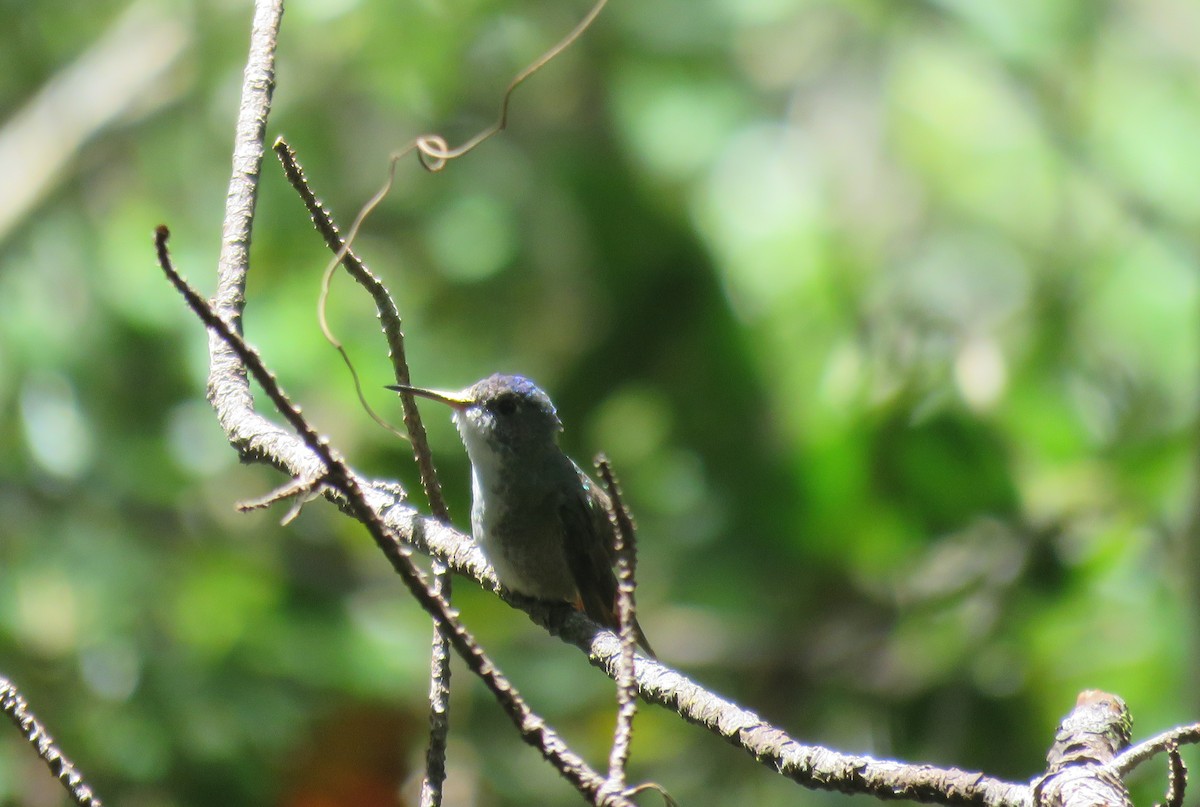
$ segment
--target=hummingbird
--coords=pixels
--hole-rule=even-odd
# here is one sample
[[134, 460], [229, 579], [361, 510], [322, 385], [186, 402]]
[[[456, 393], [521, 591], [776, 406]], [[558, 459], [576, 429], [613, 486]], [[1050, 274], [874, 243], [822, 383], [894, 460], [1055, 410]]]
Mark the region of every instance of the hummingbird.
[[[617, 631], [614, 531], [608, 517], [609, 497], [557, 444], [563, 427], [550, 397], [530, 380], [518, 375], [493, 374], [460, 391], [450, 392], [403, 385], [388, 386], [392, 391], [405, 392], [448, 405], [471, 464], [472, 494], [471, 522], [473, 536], [505, 588], [536, 599], [570, 602], [600, 624]], [[635, 618], [634, 629], [638, 643], [651, 656], [655, 655]]]

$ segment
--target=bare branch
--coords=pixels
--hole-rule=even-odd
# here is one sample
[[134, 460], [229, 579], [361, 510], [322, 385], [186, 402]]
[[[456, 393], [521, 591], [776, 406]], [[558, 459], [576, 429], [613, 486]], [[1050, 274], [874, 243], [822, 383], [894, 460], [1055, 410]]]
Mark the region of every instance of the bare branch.
[[617, 664], [617, 720], [610, 754], [608, 775], [610, 786], [619, 793], [625, 790], [627, 762], [629, 758], [633, 719], [636, 713], [636, 682], [634, 676], [634, 651], [637, 639], [634, 627], [636, 615], [635, 595], [636, 539], [633, 521], [623, 501], [619, 487], [607, 458], [601, 455], [595, 463], [609, 497], [609, 519], [612, 524], [618, 581], [618, 611], [621, 651]]
[[1048, 756], [1048, 772], [1034, 782], [1032, 797], [1034, 807], [1091, 807], [1100, 803], [1116, 807], [1132, 807], [1132, 801], [1123, 780], [1111, 771], [1109, 764], [1129, 742], [1131, 725], [1130, 714], [1123, 700], [1117, 696], [1097, 690], [1087, 690], [1080, 694], [1075, 708], [1062, 721]]
[[[293, 150], [283, 137], [276, 139], [274, 150], [284, 169], [286, 177], [303, 201], [318, 232], [346, 270], [370, 295], [375, 305], [388, 348], [396, 384], [406, 386], [412, 383], [406, 356], [401, 319], [398, 309], [386, 287], [341, 237], [338, 227], [310, 186]], [[448, 520], [449, 514], [428, 445], [427, 435], [413, 396], [407, 393], [400, 393], [404, 419], [411, 440], [421, 479], [434, 516]]]
[[[449, 732], [450, 664], [450, 638], [440, 624], [435, 621], [431, 645], [429, 707], [430, 738], [426, 753], [426, 769], [420, 792], [420, 807], [437, 807], [443, 802], [443, 790], [446, 777], [446, 754]], [[444, 564], [434, 561], [431, 590], [437, 596], [449, 603], [451, 592], [451, 580], [449, 571]]]
[[306, 498], [313, 496], [319, 496], [318, 486], [319, 480], [297, 478], [290, 479], [268, 494], [242, 502], [237, 502], [235, 506], [239, 513], [251, 513], [255, 510], [263, 510], [278, 502], [282, 502], [294, 497]]
[[1172, 744], [1167, 749], [1169, 759], [1168, 780], [1167, 790], [1162, 804], [1155, 807], [1183, 807], [1187, 781], [1187, 771], [1186, 766], [1179, 751], [1178, 745]]
[[1123, 778], [1128, 775], [1139, 766], [1160, 753], [1168, 752], [1171, 747], [1200, 743], [1200, 723], [1176, 728], [1127, 749], [1114, 759], [1109, 766], [1114, 774]]
[[47, 764], [55, 778], [61, 782], [75, 803], [81, 807], [101, 807], [102, 803], [75, 766], [60, 750], [52, 737], [37, 718], [28, 709], [28, 704], [11, 681], [0, 675], [0, 708], [21, 731], [25, 738], [35, 749], [39, 757]]
[[[336, 257], [324, 274], [320, 308], [320, 319], [325, 336], [337, 349], [353, 375], [355, 386], [362, 404], [376, 421], [393, 431], [371, 408], [366, 400], [349, 356], [328, 327], [324, 309], [332, 269], [336, 268], [338, 259], [347, 272], [372, 296], [387, 344], [397, 384], [406, 386], [411, 384], [399, 311], [386, 287], [342, 239], [337, 226], [310, 186], [292, 148], [282, 137], [275, 140], [274, 151], [282, 164], [287, 178], [307, 208], [314, 225]], [[449, 728], [448, 703], [450, 689], [449, 640], [435, 623], [430, 665], [431, 675], [429, 698], [430, 743], [427, 753], [427, 772], [422, 785], [421, 800], [422, 807], [437, 807], [440, 803], [445, 774], [445, 756]], [[449, 514], [428, 443], [427, 434], [413, 395], [401, 392], [403, 416], [423, 487], [432, 512], [437, 518], [449, 522]], [[435, 559], [433, 570], [434, 592], [449, 603], [451, 596], [451, 582], [448, 570]]]
[[293, 507], [282, 523], [287, 524], [297, 515], [303, 504], [320, 495], [320, 480], [310, 480], [297, 477], [292, 479], [263, 496], [249, 500], [238, 502], [234, 507], [240, 512], [251, 512], [256, 510], [269, 508], [276, 503], [290, 499], [294, 499]]
[[[283, 9], [283, 0], [256, 0], [249, 51], [243, 82], [233, 150], [233, 168], [226, 199], [214, 310], [240, 333], [254, 211], [264, 147], [264, 136], [274, 85], [275, 48]], [[286, 454], [292, 462], [306, 467], [307, 472], [290, 475], [313, 479], [322, 472], [320, 463], [284, 430], [256, 413], [244, 366], [236, 354], [214, 333], [210, 332], [208, 396], [226, 436], [244, 457]]]

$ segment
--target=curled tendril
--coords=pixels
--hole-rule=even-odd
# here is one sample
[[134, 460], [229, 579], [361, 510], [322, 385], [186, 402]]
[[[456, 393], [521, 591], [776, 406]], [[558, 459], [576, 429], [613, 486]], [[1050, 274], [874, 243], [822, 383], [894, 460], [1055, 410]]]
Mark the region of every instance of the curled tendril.
[[351, 374], [360, 402], [375, 421], [394, 434], [403, 435], [374, 412], [366, 401], [357, 373], [342, 344], [333, 333], [327, 319], [327, 304], [333, 273], [349, 252], [364, 221], [390, 193], [399, 161], [415, 150], [420, 165], [431, 173], [441, 172], [450, 162], [468, 153], [507, 127], [512, 94], [519, 86], [539, 71], [575, 42], [590, 27], [606, 5], [609, 0], [597, 0], [588, 12], [567, 35], [521, 71], [511, 80], [503, 95], [497, 120], [489, 127], [481, 131], [457, 148], [450, 148], [445, 138], [438, 134], [425, 134], [417, 137], [405, 147], [390, 156], [387, 177], [383, 185], [362, 207], [346, 235], [343, 244], [324, 270], [318, 304], [318, 320], [325, 338], [341, 355]]
[[418, 153], [419, 160], [424, 168], [431, 173], [440, 172], [448, 163], [452, 159], [458, 155], [451, 152], [445, 139], [440, 135], [421, 135], [415, 140], [414, 145]]

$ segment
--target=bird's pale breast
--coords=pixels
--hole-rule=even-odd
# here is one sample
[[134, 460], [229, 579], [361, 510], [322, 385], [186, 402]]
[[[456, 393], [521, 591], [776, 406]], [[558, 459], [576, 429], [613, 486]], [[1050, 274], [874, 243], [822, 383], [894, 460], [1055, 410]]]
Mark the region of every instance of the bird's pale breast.
[[[555, 600], [575, 600], [576, 588], [565, 558], [563, 527], [560, 515], [559, 500], [555, 486], [505, 474], [486, 481], [476, 473], [473, 478], [472, 532], [475, 539], [492, 565], [501, 583], [507, 588], [527, 596]], [[486, 493], [480, 487], [490, 483], [491, 487]]]

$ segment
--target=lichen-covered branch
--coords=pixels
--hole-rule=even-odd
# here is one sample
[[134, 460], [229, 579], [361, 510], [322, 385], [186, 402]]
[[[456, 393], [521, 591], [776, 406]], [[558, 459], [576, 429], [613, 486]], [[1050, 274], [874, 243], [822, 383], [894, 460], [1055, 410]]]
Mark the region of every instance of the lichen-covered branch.
[[1112, 807], [1132, 807], [1132, 801], [1122, 778], [1114, 773], [1108, 766], [1129, 743], [1131, 727], [1130, 714], [1123, 700], [1117, 696], [1096, 690], [1087, 690], [1080, 694], [1075, 709], [1063, 719], [1047, 758], [1048, 766], [1047, 773], [1035, 781], [1033, 788], [1033, 807], [1091, 807], [1102, 804]]

